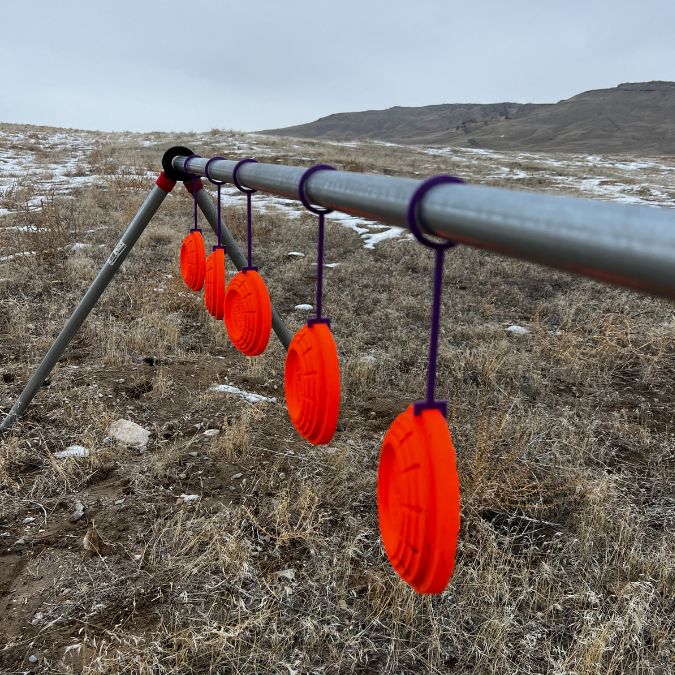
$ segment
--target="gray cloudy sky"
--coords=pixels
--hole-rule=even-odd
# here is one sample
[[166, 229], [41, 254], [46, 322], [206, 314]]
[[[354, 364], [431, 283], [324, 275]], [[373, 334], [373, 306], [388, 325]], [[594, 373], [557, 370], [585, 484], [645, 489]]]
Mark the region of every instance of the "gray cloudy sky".
[[248, 130], [284, 126], [308, 121], [334, 112], [450, 102], [556, 101], [588, 89], [614, 86], [620, 82], [658, 79], [675, 80], [675, 0], [510, 0], [406, 0], [211, 0], [207, 2], [120, 0], [27, 0], [23, 3], [0, 0], [0, 43], [4, 52], [0, 85], [0, 121], [112, 130], [205, 130], [215, 127]]

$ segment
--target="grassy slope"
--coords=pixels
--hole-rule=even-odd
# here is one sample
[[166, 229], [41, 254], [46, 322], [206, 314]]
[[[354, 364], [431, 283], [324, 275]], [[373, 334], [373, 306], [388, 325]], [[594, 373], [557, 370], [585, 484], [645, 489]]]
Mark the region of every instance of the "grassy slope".
[[[312, 448], [295, 436], [282, 405], [283, 352], [277, 343], [260, 359], [248, 361], [229, 346], [222, 325], [207, 318], [199, 297], [186, 291], [177, 273], [176, 253], [190, 218], [190, 203], [182, 191], [169, 199], [16, 431], [0, 440], [0, 534], [7, 532], [0, 557], [0, 657], [0, 670], [48, 672], [239, 673], [445, 672], [670, 673], [675, 610], [673, 382], [675, 370], [673, 305], [468, 248], [457, 248], [447, 258], [439, 378], [440, 394], [449, 399], [463, 493], [463, 519], [456, 574], [447, 592], [438, 598], [417, 597], [393, 575], [379, 545], [374, 494], [379, 441], [393, 417], [423, 391], [431, 270], [429, 253], [408, 239], [384, 242], [371, 251], [346, 227], [328, 226], [327, 257], [341, 264], [326, 273], [326, 300], [342, 359], [344, 396], [341, 428], [329, 448]], [[20, 209], [35, 181], [16, 185], [3, 226], [33, 223], [49, 233], [2, 230], [3, 251], [37, 251], [0, 266], [0, 399], [8, 405], [107, 255], [150, 186], [144, 172], [155, 168], [162, 146], [143, 148], [138, 137], [93, 136], [80, 170], [102, 176], [73, 200], [58, 196], [32, 211]], [[255, 216], [258, 261], [277, 307], [296, 329], [304, 318], [292, 308], [312, 299], [314, 221], [271, 209]], [[459, 172], [457, 160], [380, 146], [352, 148], [310, 142], [291, 146], [267, 140], [260, 158], [308, 164], [311, 158], [355, 169], [401, 173]], [[146, 453], [115, 447], [106, 440], [111, 421], [127, 416], [156, 432]], [[183, 140], [201, 153], [235, 154], [251, 138], [219, 133]], [[238, 398], [207, 392], [209, 385], [223, 381], [280, 399], [279, 403], [252, 406]], [[92, 520], [106, 543], [105, 557], [86, 557], [81, 539]], [[461, 172], [471, 180], [496, 183], [493, 158], [480, 158]], [[51, 454], [75, 441], [94, 450], [90, 458], [55, 461]], [[556, 174], [540, 167], [525, 186], [557, 191]], [[242, 206], [232, 206], [225, 213], [240, 238], [245, 224]], [[86, 517], [74, 525], [67, 520], [77, 498], [87, 506]], [[510, 337], [503, 329], [512, 321], [531, 327], [531, 335]], [[533, 158], [510, 158], [512, 169], [532, 167]], [[192, 506], [177, 499], [183, 492], [202, 495]], [[115, 175], [112, 159], [133, 167]], [[286, 256], [293, 249], [308, 254], [300, 260]]]

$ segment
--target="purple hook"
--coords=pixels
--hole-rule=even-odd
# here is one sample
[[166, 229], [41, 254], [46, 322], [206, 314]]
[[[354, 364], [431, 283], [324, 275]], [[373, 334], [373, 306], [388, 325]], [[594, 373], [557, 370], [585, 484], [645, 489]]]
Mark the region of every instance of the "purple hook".
[[[197, 197], [199, 178], [195, 173], [193, 176], [193, 191], [194, 213], [194, 223], [191, 232], [197, 231], [201, 232], [198, 223], [198, 208]], [[197, 155], [190, 155], [183, 161], [183, 171], [187, 174], [191, 174], [188, 168], [189, 161], [195, 158], [201, 158]]]
[[300, 199], [303, 205], [311, 212], [318, 215], [318, 243], [317, 266], [316, 307], [316, 316], [307, 320], [309, 326], [319, 323], [325, 323], [330, 325], [330, 319], [322, 317], [323, 264], [324, 256], [324, 216], [332, 211], [333, 209], [312, 205], [309, 201], [305, 192], [307, 180], [316, 172], [323, 170], [336, 170], [335, 167], [324, 164], [318, 164], [311, 167], [304, 172], [300, 179], [298, 187], [298, 191]]
[[255, 189], [246, 187], [241, 184], [238, 179], [238, 172], [242, 165], [249, 163], [257, 163], [257, 160], [254, 158], [244, 158], [236, 163], [232, 171], [232, 181], [235, 186], [242, 192], [248, 194], [256, 193]]
[[422, 232], [417, 215], [421, 201], [428, 191], [441, 184], [460, 184], [465, 183], [461, 179], [446, 175], [439, 175], [430, 178], [419, 185], [411, 197], [407, 212], [407, 225], [414, 236], [419, 242], [435, 251], [435, 261], [432, 312], [428, 362], [427, 400], [415, 402], [413, 406], [414, 414], [419, 415], [424, 409], [438, 409], [447, 419], [447, 402], [435, 400], [435, 391], [437, 364], [438, 338], [440, 327], [444, 253], [449, 248], [454, 247], [457, 243], [450, 241], [438, 242], [430, 239]]
[[217, 246], [213, 249], [223, 248], [221, 241], [221, 187], [226, 181], [222, 181], [212, 178], [209, 173], [209, 167], [212, 162], [219, 160], [223, 160], [226, 158], [220, 157], [211, 157], [206, 163], [204, 170], [206, 178], [212, 183], [217, 186]]
[[188, 165], [191, 160], [196, 158], [200, 158], [200, 156], [196, 155], [191, 155], [187, 157], [186, 157], [183, 163], [183, 169], [184, 173], [192, 175], [188, 168]]
[[428, 238], [422, 231], [418, 222], [418, 217], [417, 213], [421, 201], [428, 191], [441, 184], [465, 184], [462, 179], [452, 176], [441, 174], [430, 178], [424, 181], [417, 187], [410, 200], [407, 212], [407, 223], [411, 232], [419, 242], [430, 248], [437, 250], [445, 250], [455, 246], [456, 242], [448, 241], [437, 242]]
[[257, 268], [252, 265], [252, 227], [251, 204], [251, 195], [257, 191], [254, 189], [245, 187], [238, 181], [238, 171], [243, 164], [250, 163], [257, 163], [257, 160], [253, 158], [246, 158], [237, 162], [232, 172], [232, 179], [235, 186], [242, 192], [246, 194], [247, 204], [247, 266], [241, 269], [245, 272], [249, 270], [256, 270]]
[[224, 162], [225, 158], [217, 156], [218, 157], [213, 157], [209, 159], [206, 163], [204, 170], [205, 175], [208, 180], [212, 183], [216, 185], [223, 185], [226, 181], [213, 178], [209, 172], [209, 168], [211, 164], [215, 161], [222, 160]]
[[307, 169], [300, 178], [298, 189], [299, 196], [302, 203], [308, 210], [318, 215], [324, 215], [329, 213], [333, 210], [327, 208], [313, 205], [310, 203], [305, 192], [308, 179], [315, 173], [322, 170], [336, 170], [335, 167], [325, 164], [317, 164]]

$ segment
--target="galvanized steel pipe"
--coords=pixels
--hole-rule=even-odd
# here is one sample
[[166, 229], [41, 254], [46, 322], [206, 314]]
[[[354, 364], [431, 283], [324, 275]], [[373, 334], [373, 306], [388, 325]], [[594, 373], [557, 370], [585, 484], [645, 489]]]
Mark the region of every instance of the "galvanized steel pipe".
[[[625, 205], [593, 200], [473, 185], [440, 185], [428, 193], [420, 207], [419, 215], [429, 232], [440, 237], [657, 295], [675, 298], [675, 210], [643, 206]], [[406, 227], [406, 211], [410, 198], [420, 182], [413, 179], [338, 171], [324, 171], [311, 176], [307, 184], [307, 194], [315, 204], [357, 216]], [[244, 186], [291, 199], [299, 199], [298, 185], [305, 168], [263, 163], [249, 163], [238, 170], [238, 179]], [[236, 160], [220, 160], [212, 163], [208, 170], [214, 178], [231, 182]], [[203, 177], [207, 159], [195, 158], [189, 161], [189, 172]], [[182, 170], [186, 156], [175, 156], [171, 162], [175, 169]]]

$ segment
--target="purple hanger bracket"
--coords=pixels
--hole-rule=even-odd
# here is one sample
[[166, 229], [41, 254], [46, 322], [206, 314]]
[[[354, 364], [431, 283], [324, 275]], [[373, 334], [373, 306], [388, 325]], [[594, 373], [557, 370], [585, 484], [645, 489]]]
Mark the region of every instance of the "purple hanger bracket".
[[442, 292], [444, 252], [457, 244], [451, 241], [435, 241], [429, 238], [421, 229], [418, 214], [420, 204], [427, 192], [441, 184], [460, 184], [465, 183], [461, 179], [446, 175], [439, 175], [430, 178], [419, 185], [411, 197], [407, 212], [407, 223], [412, 234], [419, 242], [435, 251], [435, 261], [432, 312], [428, 362], [427, 396], [425, 401], [416, 401], [413, 405], [414, 414], [419, 415], [423, 410], [432, 409], [439, 410], [443, 416], [447, 418], [447, 402], [435, 399], [435, 390], [437, 366], [438, 340], [439, 335]]
[[238, 179], [238, 172], [242, 165], [249, 163], [257, 163], [257, 160], [253, 158], [245, 158], [237, 162], [232, 172], [232, 179], [234, 184], [238, 190], [246, 194], [247, 204], [247, 265], [241, 268], [242, 273], [250, 270], [254, 271], [258, 268], [252, 265], [252, 214], [251, 195], [257, 191], [255, 189], [246, 187], [241, 184]]
[[196, 179], [198, 177], [194, 174], [192, 174], [189, 170], [188, 166], [190, 161], [196, 158], [201, 158], [200, 156], [196, 155], [191, 155], [187, 157], [186, 158], [183, 163], [183, 169], [184, 173], [191, 175], [195, 175], [194, 176]]
[[[201, 232], [198, 222], [198, 208], [197, 197], [199, 177], [195, 174], [193, 177], [193, 191], [194, 213], [193, 227], [189, 232]], [[201, 158], [197, 155], [190, 155], [183, 161], [183, 169], [184, 173], [192, 175], [188, 169], [188, 165], [191, 160], [195, 158]]]
[[324, 251], [324, 216], [332, 211], [331, 209], [311, 204], [306, 194], [306, 185], [308, 180], [314, 173], [324, 170], [329, 170], [334, 171], [336, 168], [325, 164], [318, 164], [311, 167], [304, 172], [300, 179], [298, 187], [298, 191], [300, 199], [303, 205], [311, 212], [318, 215], [318, 223], [317, 270], [316, 303], [316, 315], [307, 320], [307, 325], [310, 326], [320, 323], [326, 324], [330, 326], [330, 319], [322, 316], [323, 269]]
[[221, 181], [210, 176], [209, 167], [212, 162], [226, 159], [222, 157], [211, 157], [206, 164], [204, 170], [206, 178], [213, 184], [217, 186], [217, 245], [213, 250], [217, 248], [226, 249], [222, 246], [221, 233], [221, 186], [227, 181]]

